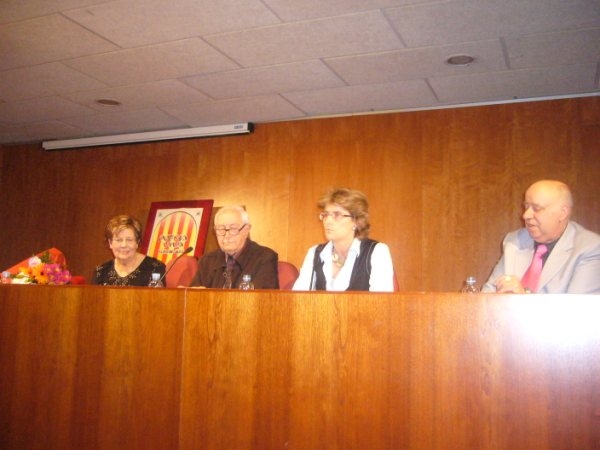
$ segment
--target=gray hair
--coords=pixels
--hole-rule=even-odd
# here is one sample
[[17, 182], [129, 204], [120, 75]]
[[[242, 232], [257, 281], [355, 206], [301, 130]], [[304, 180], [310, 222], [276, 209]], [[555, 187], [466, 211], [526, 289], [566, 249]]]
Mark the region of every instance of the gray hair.
[[221, 207], [216, 213], [214, 219], [215, 224], [219, 216], [223, 213], [227, 211], [235, 211], [239, 213], [244, 224], [250, 224], [249, 214], [243, 206], [237, 205], [229, 205]]

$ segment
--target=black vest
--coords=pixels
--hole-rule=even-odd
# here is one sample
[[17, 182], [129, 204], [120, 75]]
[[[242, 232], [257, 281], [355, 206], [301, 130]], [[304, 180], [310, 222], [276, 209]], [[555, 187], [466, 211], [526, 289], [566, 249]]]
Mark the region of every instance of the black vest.
[[[378, 241], [367, 239], [360, 240], [360, 253], [356, 259], [353, 267], [349, 284], [347, 291], [368, 291], [370, 287], [371, 259], [371, 255], [374, 248]], [[319, 244], [315, 249], [313, 264], [313, 276], [315, 279], [315, 290], [326, 290], [326, 280], [323, 268], [324, 263], [320, 258], [320, 254], [326, 244]], [[311, 278], [310, 288], [312, 291], [312, 280]]]

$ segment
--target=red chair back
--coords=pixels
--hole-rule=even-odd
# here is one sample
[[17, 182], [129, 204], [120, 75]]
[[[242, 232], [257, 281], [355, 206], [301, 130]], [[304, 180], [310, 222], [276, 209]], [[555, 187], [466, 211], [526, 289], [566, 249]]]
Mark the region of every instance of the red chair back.
[[198, 269], [198, 261], [194, 256], [188, 255], [183, 255], [177, 259], [173, 259], [168, 262], [165, 270], [169, 272], [166, 275], [166, 287], [189, 286], [195, 275]]
[[78, 275], [73, 275], [71, 278], [70, 284], [75, 285], [83, 285], [87, 284], [86, 278], [84, 276]]
[[298, 269], [291, 263], [283, 261], [278, 261], [278, 268], [279, 286], [280, 290], [291, 290], [295, 282], [299, 275]]

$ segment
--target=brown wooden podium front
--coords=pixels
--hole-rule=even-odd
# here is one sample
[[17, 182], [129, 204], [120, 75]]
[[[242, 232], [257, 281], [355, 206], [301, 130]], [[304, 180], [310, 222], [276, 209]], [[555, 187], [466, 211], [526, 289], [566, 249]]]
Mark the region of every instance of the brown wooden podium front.
[[301, 293], [270, 291], [247, 292], [208, 290], [92, 287], [88, 286], [0, 286], [0, 448], [5, 449], [398, 449], [600, 449], [600, 296], [515, 296], [426, 293], [363, 294]]

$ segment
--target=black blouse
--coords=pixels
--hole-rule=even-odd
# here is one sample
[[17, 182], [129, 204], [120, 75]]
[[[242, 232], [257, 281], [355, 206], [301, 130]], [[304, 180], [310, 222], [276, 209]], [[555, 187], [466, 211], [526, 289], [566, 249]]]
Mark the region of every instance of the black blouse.
[[160, 273], [161, 277], [165, 272], [165, 264], [158, 260], [148, 256], [145, 257], [138, 267], [126, 276], [122, 277], [115, 270], [114, 260], [110, 260], [96, 267], [90, 284], [98, 285], [121, 286], [148, 286], [152, 273]]

